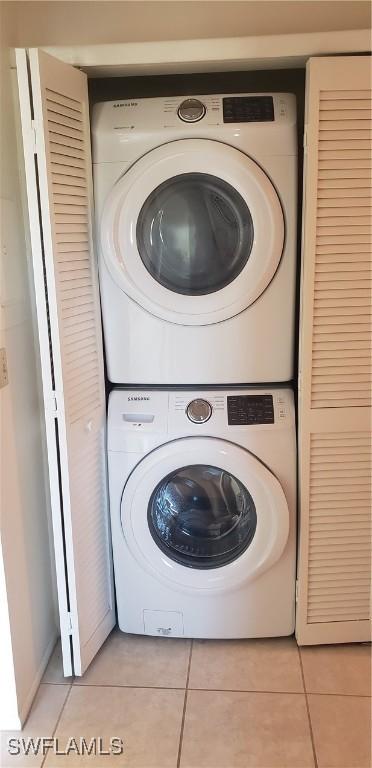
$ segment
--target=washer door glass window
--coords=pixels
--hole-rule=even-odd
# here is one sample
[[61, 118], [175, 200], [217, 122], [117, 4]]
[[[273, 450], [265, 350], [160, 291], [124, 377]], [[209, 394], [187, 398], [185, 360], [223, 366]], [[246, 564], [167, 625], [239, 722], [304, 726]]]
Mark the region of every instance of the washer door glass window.
[[235, 476], [220, 468], [208, 465], [189, 465], [171, 473], [160, 482], [153, 492], [148, 505], [148, 522], [151, 535], [160, 549], [166, 553], [169, 558], [185, 566], [201, 569], [216, 568], [233, 561], [248, 548], [254, 536], [257, 524], [256, 510], [252, 497], [247, 489]]
[[185, 173], [174, 177], [161, 184], [151, 193], [141, 209], [137, 224], [137, 247], [143, 263], [154, 279], [163, 286], [177, 293], [188, 295], [205, 295], [222, 289], [238, 276], [246, 264], [252, 249], [253, 237], [253, 222], [248, 206], [241, 196], [230, 184], [215, 176], [203, 173]]

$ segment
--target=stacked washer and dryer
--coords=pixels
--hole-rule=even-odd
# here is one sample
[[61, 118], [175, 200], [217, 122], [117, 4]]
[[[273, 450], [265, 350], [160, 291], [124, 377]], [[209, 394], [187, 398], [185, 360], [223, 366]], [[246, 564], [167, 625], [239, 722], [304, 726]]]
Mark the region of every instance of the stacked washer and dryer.
[[293, 394], [289, 383], [293, 376], [295, 305], [297, 162], [295, 97], [289, 94], [243, 94], [128, 100], [95, 104], [93, 115], [93, 160], [99, 251], [99, 267], [107, 373], [112, 386], [108, 408], [108, 462], [113, 552], [119, 627], [126, 632], [180, 637], [225, 638], [291, 635], [294, 626], [296, 540], [296, 445]]

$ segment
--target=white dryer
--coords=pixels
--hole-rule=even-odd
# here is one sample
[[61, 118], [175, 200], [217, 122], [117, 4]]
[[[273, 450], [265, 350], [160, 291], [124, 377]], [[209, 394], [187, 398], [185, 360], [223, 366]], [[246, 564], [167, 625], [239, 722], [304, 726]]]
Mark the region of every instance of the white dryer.
[[185, 99], [175, 97], [99, 103], [94, 106], [92, 124], [95, 195], [104, 331], [108, 376], [112, 382], [131, 384], [215, 384], [289, 381], [293, 374], [296, 249], [296, 206], [297, 190], [296, 113], [295, 96], [288, 94], [204, 96]]
[[116, 389], [110, 393], [108, 417], [108, 461], [113, 548], [119, 627], [130, 633], [208, 638], [237, 638], [290, 635], [294, 630], [296, 514], [296, 450], [293, 396], [289, 389], [261, 389], [222, 391], [167, 391]]

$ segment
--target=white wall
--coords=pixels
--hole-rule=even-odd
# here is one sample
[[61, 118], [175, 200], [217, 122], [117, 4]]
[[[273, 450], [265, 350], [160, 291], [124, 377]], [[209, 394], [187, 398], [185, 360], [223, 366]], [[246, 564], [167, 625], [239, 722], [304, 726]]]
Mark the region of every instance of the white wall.
[[17, 45], [22, 46], [44, 46], [113, 43], [250, 36], [369, 28], [371, 16], [370, 2], [366, 1], [352, 0], [285, 1], [281, 0], [260, 0], [253, 2], [226, 0], [205, 2], [196, 0], [159, 2], [83, 1], [62, 2], [58, 0], [35, 2], [31, 1], [10, 3], [16, 16]]
[[0, 188], [1, 220], [0, 285], [1, 302], [0, 315], [0, 346], [6, 348], [10, 383], [0, 391], [1, 439], [1, 507], [0, 530], [15, 678], [19, 714], [22, 721], [26, 715], [56, 637], [55, 611], [48, 530], [48, 498], [46, 494], [43, 423], [38, 372], [38, 355], [33, 329], [32, 295], [21, 201], [20, 160], [17, 156], [17, 147], [14, 98], [16, 92], [14, 75], [9, 66], [9, 46], [14, 42], [14, 29], [6, 9], [0, 4], [1, 20], [0, 103], [0, 135], [1, 157]]
[[10, 621], [4, 566], [2, 547], [0, 537], [0, 729], [7, 730], [17, 730], [21, 725], [18, 713], [17, 695], [13, 654], [11, 638]]

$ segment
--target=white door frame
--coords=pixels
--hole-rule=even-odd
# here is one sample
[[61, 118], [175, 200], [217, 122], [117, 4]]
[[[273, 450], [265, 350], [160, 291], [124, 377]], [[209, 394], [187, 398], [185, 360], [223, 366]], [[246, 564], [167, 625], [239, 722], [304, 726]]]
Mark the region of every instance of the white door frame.
[[304, 67], [308, 58], [314, 56], [355, 53], [364, 53], [370, 49], [370, 31], [366, 29], [356, 30], [316, 32], [309, 33], [192, 40], [174, 40], [111, 44], [72, 46], [54, 46], [42, 48], [53, 56], [82, 69], [91, 77], [115, 76], [154, 75], [162, 74], [293, 68]]

